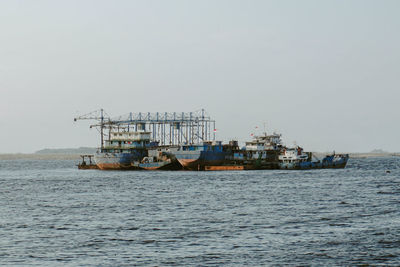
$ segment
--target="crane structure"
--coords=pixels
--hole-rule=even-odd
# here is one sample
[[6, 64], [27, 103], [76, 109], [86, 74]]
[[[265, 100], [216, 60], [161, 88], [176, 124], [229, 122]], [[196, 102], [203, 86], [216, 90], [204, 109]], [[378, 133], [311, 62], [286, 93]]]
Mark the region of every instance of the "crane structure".
[[131, 112], [127, 114], [111, 118], [109, 116], [105, 117], [105, 113], [103, 109], [80, 116], [74, 119], [75, 121], [80, 120], [97, 120], [98, 123], [89, 127], [99, 127], [101, 135], [101, 148], [103, 148], [104, 136], [105, 136], [104, 129], [108, 129], [110, 137], [110, 132], [134, 132], [141, 131], [150, 133], [152, 141], [158, 142], [161, 145], [170, 145], [193, 144], [199, 143], [203, 141], [215, 141], [215, 122], [203, 109], [193, 112], [141, 112], [135, 113]]
[[74, 119], [75, 122], [79, 120], [95, 120], [99, 121], [99, 123], [94, 125], [90, 125], [90, 128], [94, 127], [98, 127], [100, 128], [101, 142], [101, 149], [105, 148], [104, 147], [104, 132], [105, 124], [106, 122], [110, 122], [110, 119], [108, 115], [104, 110], [105, 109], [101, 109], [94, 111], [74, 118]]

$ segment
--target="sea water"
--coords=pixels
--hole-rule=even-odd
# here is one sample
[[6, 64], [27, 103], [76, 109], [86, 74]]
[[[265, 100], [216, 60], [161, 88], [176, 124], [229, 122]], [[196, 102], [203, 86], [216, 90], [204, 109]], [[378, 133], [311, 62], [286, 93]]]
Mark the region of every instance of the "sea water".
[[234, 171], [212, 172], [156, 171], [118, 171], [78, 170], [75, 161], [17, 160], [0, 160], [0, 266], [220, 266], [323, 265], [400, 265], [400, 157], [381, 158], [350, 159], [347, 168], [303, 171]]

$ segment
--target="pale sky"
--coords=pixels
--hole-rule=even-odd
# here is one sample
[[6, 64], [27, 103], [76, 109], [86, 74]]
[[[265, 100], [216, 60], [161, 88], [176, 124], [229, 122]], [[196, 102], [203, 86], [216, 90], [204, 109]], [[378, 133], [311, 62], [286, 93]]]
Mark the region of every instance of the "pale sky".
[[99, 145], [99, 135], [84, 121], [73, 123], [74, 116], [102, 108], [114, 116], [132, 112], [189, 112], [203, 108], [217, 121], [218, 139], [226, 141], [233, 138], [243, 141], [250, 140], [256, 126], [281, 133], [286, 144], [291, 145], [295, 142], [310, 151], [366, 152], [376, 148], [394, 152], [400, 150], [399, 100], [400, 94], [400, 1], [334, 0], [275, 0], [206, 0], [82, 1], [30, 1], [2, 0], [0, 6], [0, 153], [29, 153], [45, 148], [61, 148]]

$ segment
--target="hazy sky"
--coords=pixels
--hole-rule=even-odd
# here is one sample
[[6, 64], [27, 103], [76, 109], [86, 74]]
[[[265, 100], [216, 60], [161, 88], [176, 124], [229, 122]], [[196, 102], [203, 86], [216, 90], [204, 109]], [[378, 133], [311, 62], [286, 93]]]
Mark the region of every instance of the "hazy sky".
[[375, 0], [341, 1], [232, 0], [86, 1], [39, 1], [2, 0], [0, 7], [0, 153], [32, 152], [44, 148], [99, 146], [99, 137], [96, 130], [89, 128], [89, 121], [72, 122], [74, 117], [103, 107], [111, 115], [115, 116], [131, 112], [195, 111], [204, 108], [217, 121], [218, 139], [227, 140], [234, 138], [244, 141], [249, 139], [256, 125], [262, 129], [265, 122], [268, 131], [275, 130], [282, 133], [286, 144], [291, 145], [295, 141], [307, 150], [362, 152], [378, 148], [390, 151], [400, 151], [399, 101], [400, 97], [400, 1]]

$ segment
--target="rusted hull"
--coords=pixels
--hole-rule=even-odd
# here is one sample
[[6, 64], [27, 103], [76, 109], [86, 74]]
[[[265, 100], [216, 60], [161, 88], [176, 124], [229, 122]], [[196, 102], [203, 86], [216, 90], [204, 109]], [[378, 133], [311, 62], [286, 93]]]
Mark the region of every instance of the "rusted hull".
[[95, 155], [95, 162], [99, 169], [104, 170], [179, 170], [183, 167], [178, 163], [176, 159], [168, 159], [159, 161], [151, 162], [141, 162], [143, 158], [142, 155], [131, 153], [99, 153]]
[[178, 159], [178, 162], [182, 165], [184, 169], [190, 169], [196, 167], [198, 164], [199, 160], [193, 159]]
[[197, 159], [199, 160], [183, 159], [178, 159], [179, 163], [183, 166], [184, 169], [188, 170], [192, 170], [196, 171], [205, 170], [205, 166], [216, 166], [221, 165], [225, 162], [222, 160], [203, 160]]
[[156, 170], [160, 170], [162, 168], [160, 167], [144, 167], [141, 169], [146, 170], [152, 170], [152, 171]]
[[182, 167], [178, 161], [174, 160], [170, 161], [165, 161], [146, 163], [140, 163], [138, 167], [144, 170], [154, 170], [152, 171], [159, 170], [181, 170], [182, 168]]
[[140, 170], [140, 168], [136, 166], [130, 165], [121, 164], [117, 163], [98, 163], [97, 165], [100, 170]]
[[208, 171], [227, 171], [240, 170], [244, 170], [244, 166], [236, 165], [238, 166], [232, 165], [230, 166], [205, 166], [205, 170]]
[[[216, 166], [224, 164], [226, 155], [226, 153], [222, 151], [215, 151], [211, 150], [214, 147], [200, 147], [200, 149], [206, 149], [210, 148], [210, 150], [204, 150], [185, 151], [181, 150], [174, 153], [174, 155], [179, 162], [183, 167], [184, 169], [189, 170], [195, 170], [197, 171], [205, 169], [205, 166]], [[199, 147], [194, 146], [198, 149]]]
[[140, 169], [135, 162], [138, 162], [140, 155], [139, 155], [132, 153], [97, 153], [95, 156], [95, 161], [97, 166], [102, 170], [138, 170]]
[[[80, 155], [81, 159], [82, 157], [82, 162], [77, 165], [79, 170], [80, 169], [86, 170], [89, 169], [99, 169], [97, 165], [92, 162], [92, 158], [95, 156], [91, 154], [86, 154], [84, 155]], [[86, 162], [88, 161], [89, 163]]]
[[98, 166], [93, 164], [89, 165], [85, 165], [79, 164], [78, 167], [78, 169], [84, 169], [82, 170], [93, 169], [99, 169], [99, 168]]

